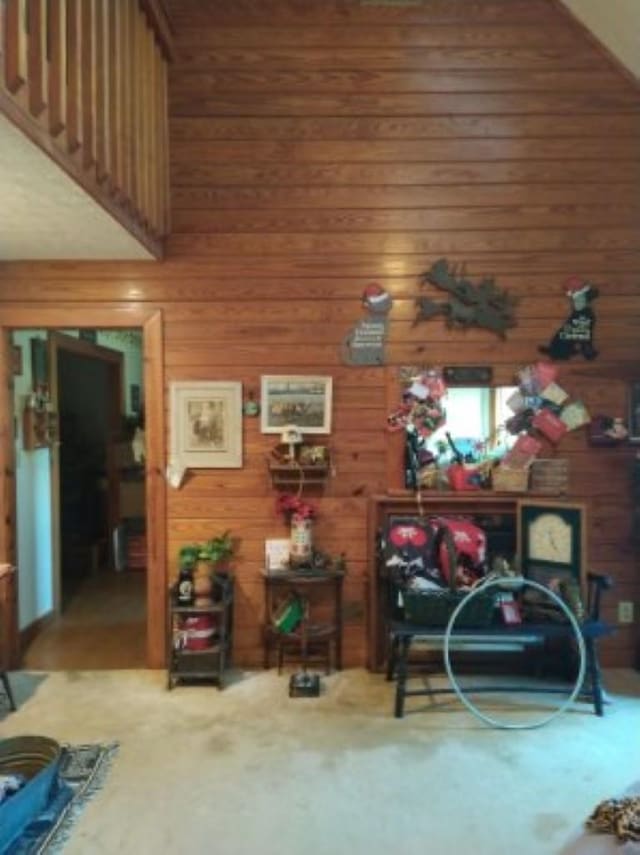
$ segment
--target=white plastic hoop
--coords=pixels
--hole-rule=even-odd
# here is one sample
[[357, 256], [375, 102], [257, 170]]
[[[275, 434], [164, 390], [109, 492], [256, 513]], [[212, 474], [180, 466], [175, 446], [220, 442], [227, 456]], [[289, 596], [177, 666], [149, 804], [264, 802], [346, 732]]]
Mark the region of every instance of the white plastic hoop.
[[[555, 592], [539, 583], [522, 577], [489, 578], [471, 590], [460, 602], [450, 616], [443, 638], [443, 657], [447, 675], [458, 698], [471, 713], [487, 724], [497, 728], [515, 730], [533, 729], [544, 726], [567, 710], [579, 693], [583, 683], [586, 670], [586, 654], [584, 640], [579, 626], [573, 614], [566, 604]], [[571, 624], [578, 647], [580, 662], [575, 684], [571, 693], [561, 705], [546, 717], [531, 723], [514, 723], [502, 722], [484, 713], [475, 706], [464, 693], [454, 675], [450, 659], [450, 643], [455, 622], [462, 610], [475, 596], [491, 587], [510, 588], [518, 589], [526, 585], [544, 593], [559, 607]]]

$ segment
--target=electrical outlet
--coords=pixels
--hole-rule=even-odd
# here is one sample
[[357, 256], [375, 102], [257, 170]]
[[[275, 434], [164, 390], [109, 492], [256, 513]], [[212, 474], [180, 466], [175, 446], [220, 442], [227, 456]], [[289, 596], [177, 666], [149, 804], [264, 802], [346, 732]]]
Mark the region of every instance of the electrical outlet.
[[619, 601], [618, 606], [618, 622], [621, 624], [628, 624], [633, 623], [634, 617], [634, 603], [631, 601]]

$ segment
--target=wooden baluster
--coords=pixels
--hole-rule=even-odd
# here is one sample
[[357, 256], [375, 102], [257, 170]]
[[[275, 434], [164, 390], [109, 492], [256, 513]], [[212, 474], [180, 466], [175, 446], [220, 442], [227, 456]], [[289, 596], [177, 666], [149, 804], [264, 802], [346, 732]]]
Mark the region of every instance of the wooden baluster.
[[129, 82], [130, 86], [130, 105], [131, 127], [130, 146], [131, 174], [132, 180], [131, 184], [132, 190], [131, 196], [133, 213], [137, 216], [139, 211], [139, 191], [140, 183], [138, 155], [140, 145], [139, 132], [139, 113], [141, 108], [139, 94], [139, 82], [141, 70], [140, 63], [140, 57], [138, 53], [138, 36], [139, 12], [136, 4], [131, 3], [129, 7], [130, 11], [130, 51], [131, 63], [130, 70], [131, 74]]
[[160, 91], [161, 107], [161, 117], [162, 127], [161, 131], [162, 147], [161, 167], [162, 173], [163, 191], [162, 195], [163, 201], [163, 223], [162, 234], [165, 235], [169, 234], [171, 221], [170, 214], [170, 174], [169, 151], [168, 94], [168, 64], [163, 61], [162, 70]]
[[47, 5], [46, 0], [28, 0], [27, 68], [28, 72], [28, 102], [29, 110], [33, 116], [39, 117], [46, 108], [47, 83], [48, 73], [47, 48]]
[[95, 0], [80, 0], [81, 18], [81, 36], [80, 40], [81, 52], [81, 81], [82, 101], [81, 114], [83, 165], [87, 169], [95, 163], [95, 96], [95, 69], [93, 27], [94, 8]]
[[3, 41], [2, 45], [4, 81], [6, 87], [12, 94], [16, 94], [25, 85], [27, 78], [27, 44], [26, 21], [26, 0], [5, 0], [3, 7]]
[[82, 144], [82, 57], [81, 48], [82, 26], [82, 14], [81, 7], [84, 0], [67, 0], [67, 92], [66, 111], [67, 141], [68, 151], [72, 153], [76, 152]]
[[108, 3], [106, 7], [106, 25], [108, 33], [109, 49], [107, 56], [108, 63], [109, 93], [108, 111], [109, 119], [109, 131], [108, 146], [110, 169], [110, 186], [111, 192], [120, 195], [122, 190], [122, 179], [118, 140], [121, 132], [120, 121], [121, 112], [120, 103], [120, 91], [118, 77], [118, 72], [120, 60], [120, 49], [118, 45], [118, 34], [117, 17], [121, 11], [121, 4]]
[[149, 95], [149, 75], [147, 45], [148, 41], [148, 29], [146, 15], [141, 13], [139, 17], [139, 33], [138, 50], [141, 58], [140, 91], [141, 98], [140, 123], [140, 131], [141, 145], [139, 153], [138, 166], [140, 172], [141, 188], [140, 210], [142, 223], [148, 224], [149, 200], [149, 127], [147, 107]]
[[54, 136], [58, 136], [65, 128], [67, 111], [66, 107], [67, 93], [67, 40], [66, 17], [67, 11], [66, 0], [49, 0], [49, 42], [50, 48], [48, 85], [49, 119], [49, 131]]
[[94, 148], [96, 164], [96, 177], [99, 182], [103, 182], [106, 178], [108, 173], [107, 150], [106, 140], [108, 132], [107, 117], [106, 113], [108, 98], [107, 92], [108, 78], [106, 71], [107, 53], [105, 41], [106, 30], [105, 25], [104, 0], [95, 0], [94, 31], [95, 56], [94, 63], [96, 79], [95, 96], [95, 143]]
[[160, 83], [160, 76], [162, 59], [159, 46], [154, 40], [153, 49], [152, 103], [152, 179], [153, 197], [152, 224], [155, 234], [160, 234], [161, 226], [159, 213], [160, 209], [161, 177], [159, 170], [160, 144], [160, 118], [158, 98], [158, 90]]
[[132, 68], [131, 51], [131, 18], [128, 8], [118, 5], [118, 63], [119, 105], [121, 116], [121, 124], [118, 142], [120, 153], [118, 157], [122, 170], [122, 179], [121, 186], [124, 199], [128, 205], [132, 205], [131, 160], [131, 130], [132, 126], [131, 101]]

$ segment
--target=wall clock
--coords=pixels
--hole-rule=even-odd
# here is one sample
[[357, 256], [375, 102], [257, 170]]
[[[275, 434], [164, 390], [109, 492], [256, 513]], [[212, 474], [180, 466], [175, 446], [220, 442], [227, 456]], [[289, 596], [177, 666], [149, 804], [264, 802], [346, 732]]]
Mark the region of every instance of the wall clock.
[[517, 553], [519, 557], [522, 575], [546, 585], [553, 580], [564, 581], [573, 580], [581, 586], [587, 572], [586, 527], [586, 505], [563, 502], [519, 500], [517, 514]]

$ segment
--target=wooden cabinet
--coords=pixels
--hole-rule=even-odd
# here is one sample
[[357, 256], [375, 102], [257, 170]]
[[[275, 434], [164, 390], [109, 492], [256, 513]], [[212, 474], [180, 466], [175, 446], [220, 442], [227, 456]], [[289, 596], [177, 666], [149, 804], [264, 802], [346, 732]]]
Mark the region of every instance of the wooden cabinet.
[[233, 578], [220, 576], [215, 578], [211, 602], [205, 605], [181, 605], [177, 603], [175, 586], [169, 590], [169, 603], [167, 653], [168, 668], [167, 685], [169, 690], [181, 680], [214, 680], [219, 689], [223, 687], [225, 672], [230, 665], [232, 656], [233, 614]]

